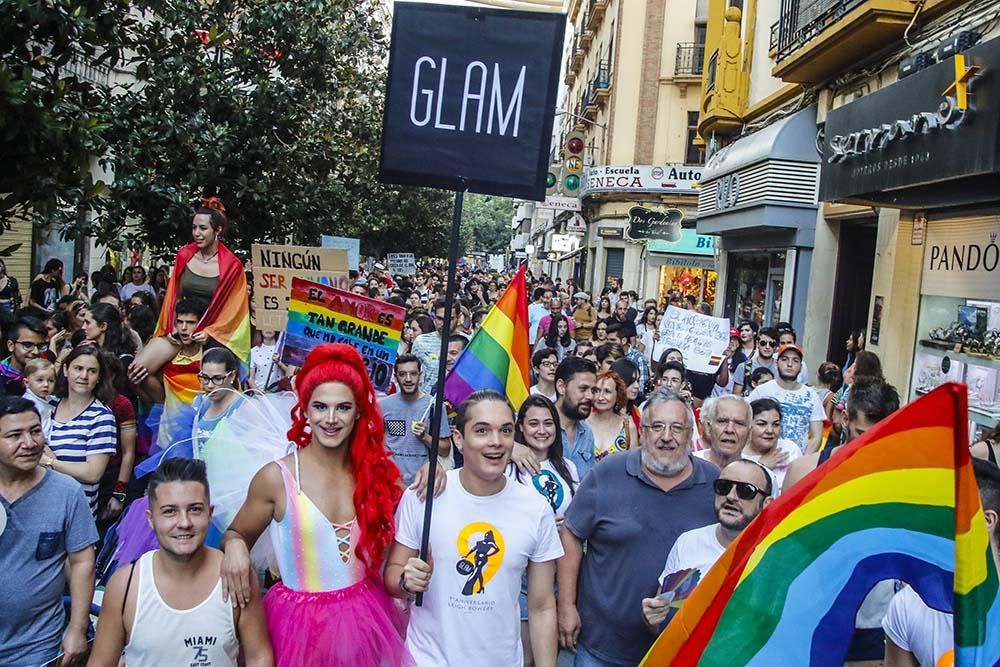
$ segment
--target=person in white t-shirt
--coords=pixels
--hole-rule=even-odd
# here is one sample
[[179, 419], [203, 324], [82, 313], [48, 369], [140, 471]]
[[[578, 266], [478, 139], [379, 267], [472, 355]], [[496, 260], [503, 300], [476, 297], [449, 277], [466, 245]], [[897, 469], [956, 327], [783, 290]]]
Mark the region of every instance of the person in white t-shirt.
[[750, 394], [749, 400], [753, 401], [762, 398], [775, 398], [782, 406], [782, 429], [784, 437], [797, 445], [802, 453], [811, 453], [817, 451], [822, 437], [823, 423], [826, 417], [822, 402], [814, 390], [797, 380], [802, 366], [803, 352], [801, 348], [795, 345], [786, 345], [780, 348], [777, 359], [777, 368], [778, 376], [773, 380], [757, 386]]
[[[885, 633], [885, 667], [952, 667], [955, 663], [953, 623], [953, 614], [938, 610], [927, 604], [916, 589], [907, 586], [894, 595], [881, 625]], [[995, 566], [1000, 569], [1000, 470], [994, 463], [973, 458], [972, 463]], [[941, 606], [950, 603], [949, 599], [939, 602]], [[988, 628], [986, 632], [996, 632]]]
[[737, 459], [722, 469], [718, 478], [713, 483], [715, 495], [714, 505], [718, 523], [687, 531], [679, 536], [667, 556], [663, 571], [659, 578], [660, 588], [656, 597], [642, 599], [642, 612], [647, 625], [656, 635], [660, 632], [671, 614], [694, 588], [681, 587], [681, 599], [675, 598], [672, 590], [664, 590], [665, 581], [673, 574], [690, 569], [696, 570], [697, 581], [702, 580], [725, 550], [772, 500], [773, 481], [767, 470], [758, 463], [744, 459]]
[[555, 562], [563, 553], [551, 505], [537, 492], [505, 476], [514, 444], [515, 425], [513, 412], [504, 396], [493, 390], [482, 390], [471, 395], [457, 407], [455, 442], [466, 458], [462, 468], [449, 471], [446, 489], [435, 501], [429, 539], [430, 563], [418, 558], [424, 520], [424, 504], [411, 489], [404, 493], [397, 512], [395, 542], [390, 551], [383, 579], [388, 594], [402, 599], [423, 592], [423, 605], [412, 609], [405, 643], [418, 667], [473, 664], [479, 667], [517, 667], [524, 664], [518, 598], [522, 575], [527, 572], [531, 648], [536, 666], [555, 667], [557, 651], [557, 624], [554, 592]]
[[[531, 475], [524, 474], [512, 463], [508, 465], [507, 476], [537, 491], [549, 504], [555, 516], [557, 528], [561, 526], [573, 495], [580, 481], [575, 464], [564, 456], [560, 434], [560, 418], [554, 403], [544, 396], [534, 395], [525, 400], [518, 412], [516, 422], [515, 440], [530, 448], [538, 463], [539, 471]], [[523, 577], [519, 599], [522, 628], [522, 636], [531, 636], [528, 621], [527, 577]], [[525, 665], [534, 664], [530, 643], [523, 643]]]
[[791, 462], [801, 457], [802, 454], [797, 445], [789, 440], [782, 438], [782, 407], [774, 398], [761, 398], [750, 403], [754, 421], [751, 422], [750, 437], [742, 452], [742, 457], [762, 464], [771, 474], [775, 498], [780, 494], [785, 475]]
[[278, 382], [286, 376], [287, 367], [278, 360], [277, 353], [278, 335], [276, 331], [268, 330], [261, 330], [262, 339], [261, 343], [251, 349], [251, 361], [249, 378], [251, 387], [263, 392], [273, 389]]

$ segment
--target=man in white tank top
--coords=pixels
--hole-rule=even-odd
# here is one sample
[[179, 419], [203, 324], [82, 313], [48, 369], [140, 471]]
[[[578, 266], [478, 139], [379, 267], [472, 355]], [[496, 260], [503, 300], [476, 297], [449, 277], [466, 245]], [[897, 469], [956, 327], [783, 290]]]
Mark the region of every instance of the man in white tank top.
[[223, 601], [220, 574], [222, 552], [204, 545], [212, 514], [204, 461], [174, 457], [163, 462], [150, 479], [147, 494], [149, 502], [148, 519], [156, 534], [160, 549], [145, 554], [133, 564], [124, 565], [111, 578], [106, 588], [93, 649], [88, 666], [93, 667], [117, 667], [124, 650], [126, 667], [150, 667], [170, 664], [187, 667], [236, 667], [238, 653], [242, 647], [246, 666], [272, 667], [274, 663], [259, 591], [255, 581], [249, 604], [236, 608]]

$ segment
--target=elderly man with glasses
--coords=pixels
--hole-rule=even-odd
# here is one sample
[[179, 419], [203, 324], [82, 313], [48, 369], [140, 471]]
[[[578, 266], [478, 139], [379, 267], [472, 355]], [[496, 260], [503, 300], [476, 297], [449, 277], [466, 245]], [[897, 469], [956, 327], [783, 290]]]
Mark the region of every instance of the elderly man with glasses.
[[642, 600], [656, 592], [665, 554], [683, 532], [715, 523], [713, 482], [720, 476], [717, 466], [691, 455], [691, 442], [694, 426], [687, 403], [669, 391], [654, 392], [642, 409], [640, 447], [602, 461], [584, 478], [567, 513], [561, 536], [566, 555], [557, 564], [559, 589], [558, 612], [561, 644], [576, 652], [575, 667], [637, 665], [656, 638], [648, 632], [642, 612]]

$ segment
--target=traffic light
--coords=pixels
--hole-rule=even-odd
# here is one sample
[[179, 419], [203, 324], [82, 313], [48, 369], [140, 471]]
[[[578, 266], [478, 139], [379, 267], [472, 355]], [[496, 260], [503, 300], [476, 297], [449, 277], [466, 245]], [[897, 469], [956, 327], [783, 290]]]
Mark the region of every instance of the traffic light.
[[550, 165], [546, 178], [546, 195], [555, 195], [559, 194], [561, 165], [559, 163]]
[[573, 132], [567, 134], [564, 140], [562, 154], [562, 166], [560, 178], [562, 193], [568, 196], [575, 196], [579, 193], [581, 175], [583, 170], [583, 155], [585, 147], [585, 137], [581, 133]]

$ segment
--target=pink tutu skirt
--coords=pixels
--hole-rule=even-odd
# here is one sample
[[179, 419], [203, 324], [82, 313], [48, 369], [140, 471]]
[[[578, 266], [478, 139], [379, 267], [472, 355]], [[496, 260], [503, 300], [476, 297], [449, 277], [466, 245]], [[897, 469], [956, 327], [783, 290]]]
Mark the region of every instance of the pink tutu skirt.
[[414, 665], [398, 630], [398, 612], [391, 599], [376, 581], [367, 579], [341, 590], [322, 592], [302, 592], [293, 590], [280, 583], [272, 587], [264, 597], [263, 603], [277, 667], [407, 667]]

